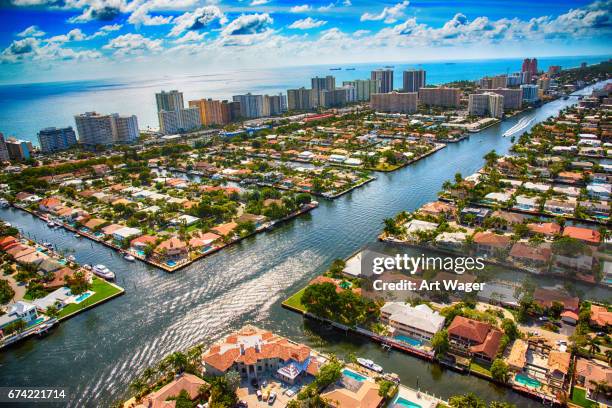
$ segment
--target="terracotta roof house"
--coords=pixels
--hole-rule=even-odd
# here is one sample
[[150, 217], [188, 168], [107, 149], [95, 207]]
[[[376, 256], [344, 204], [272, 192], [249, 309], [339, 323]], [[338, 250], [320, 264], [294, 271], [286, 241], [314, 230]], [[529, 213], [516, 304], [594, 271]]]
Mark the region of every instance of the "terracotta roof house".
[[601, 239], [601, 235], [598, 231], [586, 228], [577, 227], [573, 226], [566, 226], [563, 231], [563, 236], [565, 236], [581, 240], [589, 244], [596, 245], [600, 243]]
[[516, 213], [500, 210], [495, 210], [491, 215], [492, 218], [498, 218], [505, 221], [506, 225], [497, 225], [496, 227], [506, 230], [514, 224], [521, 224], [526, 218], [523, 214]]
[[243, 378], [250, 379], [273, 375], [285, 382], [292, 384], [305, 375], [311, 359], [311, 349], [307, 346], [292, 342], [285, 338], [253, 326], [248, 325], [229, 335], [222, 341], [214, 345], [203, 354], [204, 371], [209, 375], [222, 375], [231, 369], [240, 373]]
[[55, 272], [52, 280], [47, 282], [43, 282], [44, 288], [48, 290], [54, 290], [61, 287], [66, 286], [66, 278], [71, 277], [76, 272], [69, 267], [65, 267]]
[[547, 289], [539, 287], [535, 289], [533, 296], [535, 304], [536, 303], [545, 309], [549, 308], [555, 303], [563, 304], [564, 310], [569, 310], [579, 313], [579, 297], [573, 297], [559, 290]]
[[456, 316], [453, 320], [448, 328], [448, 333], [451, 344], [451, 349], [487, 361], [492, 361], [496, 356], [503, 333], [492, 326], [488, 323], [478, 321], [461, 316]]
[[16, 238], [12, 236], [5, 236], [0, 238], [0, 249], [2, 250], [6, 250], [11, 245], [18, 242], [17, 238]]
[[526, 225], [532, 233], [537, 234], [541, 234], [547, 236], [553, 236], [557, 235], [561, 233], [561, 227], [556, 223], [548, 222], [550, 223], [531, 223]]
[[513, 261], [529, 266], [541, 269], [547, 269], [548, 264], [552, 257], [552, 251], [549, 244], [544, 243], [542, 244], [534, 245], [524, 242], [516, 242], [512, 247], [509, 254]]
[[529, 345], [527, 341], [520, 339], [516, 339], [513, 344], [508, 357], [506, 360], [511, 369], [519, 372], [523, 370], [527, 361], [527, 352], [529, 348]]
[[143, 235], [141, 236], [131, 240], [129, 245], [133, 248], [137, 249], [141, 249], [149, 245], [154, 245], [158, 239], [154, 236], [148, 235]]
[[263, 201], [263, 205], [264, 207], [268, 207], [272, 205], [272, 204], [276, 204], [277, 206], [282, 207], [284, 206], [283, 200], [279, 199], [274, 199], [270, 198]]
[[569, 372], [571, 359], [571, 354], [567, 352], [555, 351], [550, 351], [548, 358], [548, 385], [554, 390], [562, 390], [566, 378]]
[[197, 248], [206, 246], [212, 244], [222, 238], [221, 236], [210, 232], [204, 233], [200, 233], [194, 234], [189, 241], [189, 246], [193, 248]]
[[101, 232], [105, 235], [109, 236], [113, 234], [114, 232], [124, 228], [124, 226], [119, 224], [111, 224], [101, 229]]
[[49, 197], [40, 201], [39, 205], [39, 209], [42, 211], [48, 212], [52, 211], [57, 207], [61, 205], [62, 203], [58, 198], [54, 197]]
[[238, 225], [236, 222], [228, 222], [230, 223], [221, 224], [214, 227], [210, 230], [213, 232], [224, 237], [230, 235]]
[[353, 385], [346, 386], [334, 386], [332, 390], [325, 392], [321, 394], [322, 399], [330, 406], [334, 408], [377, 408], [383, 405], [383, 399], [379, 394], [379, 386], [374, 381], [366, 380]]
[[605, 307], [591, 304], [591, 312], [589, 321], [591, 325], [592, 325], [604, 328], [607, 326], [612, 326], [612, 312]]
[[196, 399], [200, 394], [200, 388], [207, 383], [202, 379], [192, 374], [184, 373], [158, 390], [144, 397], [141, 403], [134, 408], [176, 408], [176, 401], [172, 400], [167, 400], [171, 397], [178, 396], [183, 390], [186, 391], [192, 401]]
[[97, 218], [92, 218], [85, 223], [84, 226], [85, 227], [91, 230], [94, 230], [102, 225], [106, 224], [107, 222], [106, 220]]
[[510, 246], [511, 242], [510, 237], [503, 235], [496, 234], [491, 232], [476, 232], [473, 237], [473, 241], [476, 246], [476, 252], [492, 255], [497, 252], [505, 250]]
[[154, 252], [157, 256], [166, 260], [172, 259], [174, 260], [179, 259], [185, 257], [188, 253], [188, 247], [186, 243], [177, 237], [172, 237], [162, 242], [155, 248]]
[[588, 390], [587, 398], [593, 399], [593, 395], [596, 385], [592, 384], [603, 382], [609, 385], [612, 384], [612, 368], [600, 361], [596, 360], [588, 360], [583, 358], [579, 358], [576, 360], [575, 371], [575, 378], [578, 385], [583, 386]]
[[5, 251], [15, 259], [19, 258], [23, 256], [31, 253], [36, 252], [36, 249], [30, 246], [22, 244], [17, 245], [10, 248], [9, 249]]
[[429, 215], [436, 217], [440, 215], [443, 215], [448, 218], [452, 217], [456, 210], [456, 208], [451, 204], [439, 201], [433, 201], [435, 202], [430, 202], [423, 205], [418, 211], [419, 213]]

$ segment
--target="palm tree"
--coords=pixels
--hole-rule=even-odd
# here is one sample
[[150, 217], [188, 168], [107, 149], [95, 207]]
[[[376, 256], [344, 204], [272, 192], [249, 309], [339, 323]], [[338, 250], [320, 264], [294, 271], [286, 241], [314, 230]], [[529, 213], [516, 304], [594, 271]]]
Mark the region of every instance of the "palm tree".
[[155, 369], [151, 367], [147, 367], [143, 372], [142, 374], [142, 378], [145, 382], [148, 386], [157, 374]]
[[130, 384], [129, 386], [131, 390], [133, 390], [138, 400], [142, 393], [146, 391], [147, 387], [146, 383], [139, 377], [136, 377]]
[[612, 364], [612, 349], [608, 349], [607, 351], [606, 349], [605, 355], [607, 359], [609, 364]]
[[179, 373], [184, 371], [188, 363], [187, 355], [181, 352], [173, 352], [169, 357], [170, 364], [173, 368], [175, 371]]
[[587, 341], [588, 350], [591, 355], [593, 355], [600, 352], [602, 350], [599, 346], [599, 341], [598, 339], [594, 337], [590, 337]]

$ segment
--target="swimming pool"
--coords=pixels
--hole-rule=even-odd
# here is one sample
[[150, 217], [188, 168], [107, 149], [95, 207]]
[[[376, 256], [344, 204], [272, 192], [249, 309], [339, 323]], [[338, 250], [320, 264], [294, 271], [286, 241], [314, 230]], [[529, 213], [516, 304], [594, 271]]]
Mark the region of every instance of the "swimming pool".
[[29, 322], [28, 321], [28, 326], [33, 326], [42, 323], [45, 319], [44, 317], [40, 317], [36, 319]]
[[366, 377], [351, 370], [345, 369], [342, 372], [344, 376], [351, 378], [357, 381], [362, 382], [366, 380]]
[[77, 304], [80, 303], [92, 295], [94, 293], [89, 291], [82, 294], [75, 298], [75, 302], [73, 302]]
[[518, 383], [527, 387], [534, 388], [540, 388], [542, 385], [542, 383], [525, 375], [521, 374], [517, 374], [515, 377], [515, 381]]
[[166, 263], [167, 266], [172, 267], [176, 266], [176, 262], [172, 260], [168, 260]]
[[417, 347], [422, 345], [422, 342], [411, 337], [404, 335], [396, 335], [395, 338], [396, 339], [400, 341], [408, 344], [412, 346]]
[[415, 403], [404, 398], [398, 396], [398, 397], [394, 402], [394, 404], [400, 406], [400, 407], [411, 408], [422, 408], [421, 405]]

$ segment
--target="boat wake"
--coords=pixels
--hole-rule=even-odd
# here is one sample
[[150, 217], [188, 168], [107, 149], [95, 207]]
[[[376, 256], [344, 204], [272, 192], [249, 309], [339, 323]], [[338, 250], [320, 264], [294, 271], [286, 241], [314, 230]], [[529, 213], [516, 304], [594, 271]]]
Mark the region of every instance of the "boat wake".
[[511, 136], [524, 129], [528, 126], [533, 122], [535, 118], [533, 117], [529, 118], [525, 117], [519, 120], [516, 124], [506, 131], [502, 136], [507, 137]]

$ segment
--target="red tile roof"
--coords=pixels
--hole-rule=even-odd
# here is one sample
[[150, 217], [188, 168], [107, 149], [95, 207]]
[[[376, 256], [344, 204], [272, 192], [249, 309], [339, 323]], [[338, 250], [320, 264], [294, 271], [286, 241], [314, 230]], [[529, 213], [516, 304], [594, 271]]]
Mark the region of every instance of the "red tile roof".
[[491, 328], [490, 324], [478, 321], [461, 316], [456, 316], [451, 323], [448, 329], [448, 334], [454, 336], [465, 338], [477, 343], [480, 344], [484, 342]]
[[563, 232], [563, 236], [566, 236], [584, 241], [595, 244], [599, 244], [601, 240], [601, 235], [598, 231], [585, 228], [570, 226], [565, 227]]
[[564, 310], [571, 310], [578, 313], [579, 307], [579, 298], [570, 296], [560, 291], [541, 288], [536, 288], [534, 292], [534, 302], [538, 304], [544, 308], [549, 308], [556, 302], [560, 303], [564, 306]]

